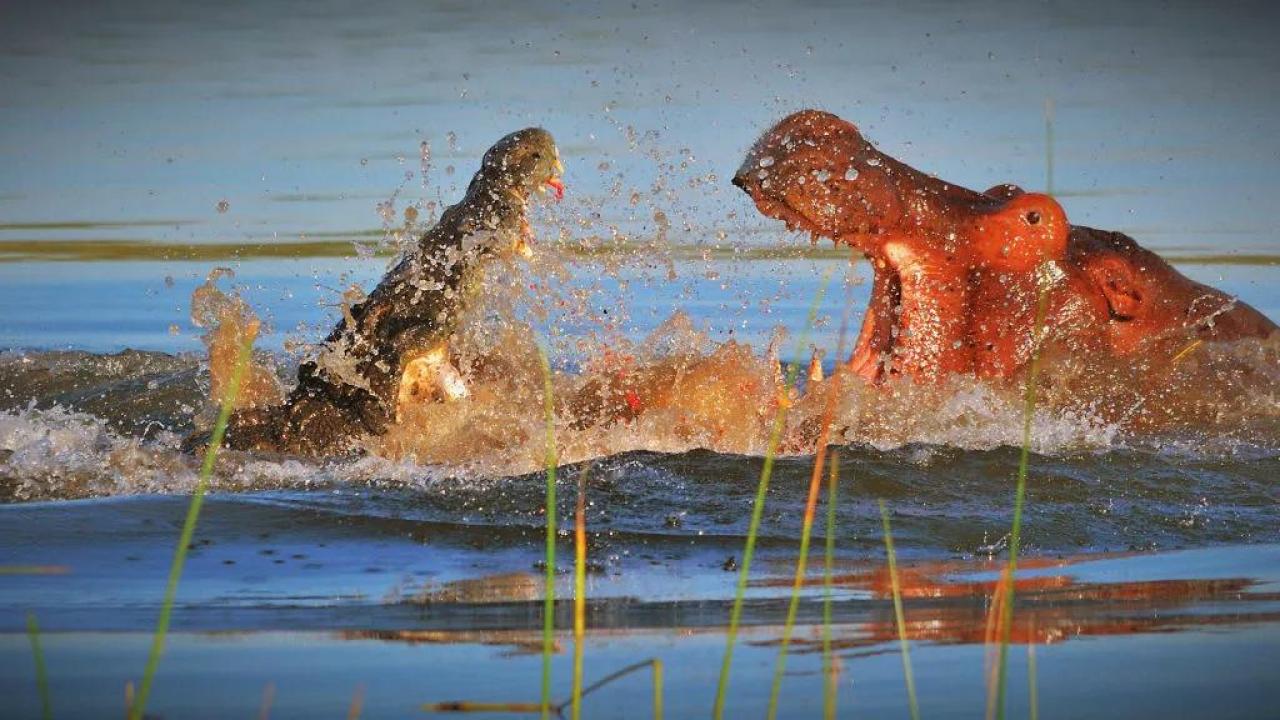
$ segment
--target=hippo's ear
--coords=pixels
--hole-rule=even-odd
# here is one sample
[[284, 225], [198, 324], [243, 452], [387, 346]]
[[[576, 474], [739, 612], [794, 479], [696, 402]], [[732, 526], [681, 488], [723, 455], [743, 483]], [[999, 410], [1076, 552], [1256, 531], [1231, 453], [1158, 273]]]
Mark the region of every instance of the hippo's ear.
[[1116, 319], [1124, 321], [1131, 320], [1141, 314], [1145, 301], [1144, 291], [1131, 266], [1123, 258], [1108, 256], [1091, 263], [1086, 267], [1086, 271], [1101, 291], [1107, 302], [1112, 316]]
[[1010, 183], [1002, 183], [987, 189], [983, 194], [989, 197], [1004, 201], [1010, 200], [1026, 193], [1020, 186]]

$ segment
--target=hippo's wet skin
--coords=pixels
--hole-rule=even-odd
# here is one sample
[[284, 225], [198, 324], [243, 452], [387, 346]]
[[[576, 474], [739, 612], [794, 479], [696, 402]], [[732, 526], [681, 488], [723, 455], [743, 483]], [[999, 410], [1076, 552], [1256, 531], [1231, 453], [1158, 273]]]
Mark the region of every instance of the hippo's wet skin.
[[1004, 377], [1016, 373], [1031, 356], [1039, 288], [1048, 271], [1046, 326], [1054, 340], [1072, 350], [1127, 355], [1159, 338], [1222, 340], [1268, 336], [1277, 326], [1252, 308], [1215, 289], [1191, 281], [1125, 235], [1070, 225], [1062, 208], [1053, 198], [1004, 184], [981, 193], [930, 177], [876, 150], [853, 125], [829, 113], [809, 110], [790, 115], [765, 133], [753, 147], [732, 181], [750, 195], [761, 212], [794, 228], [851, 245], [869, 257], [874, 273], [871, 301], [849, 367], [870, 380], [901, 372], [919, 379], [933, 379], [952, 372]]
[[384, 278], [367, 298], [350, 308], [326, 340], [317, 358], [300, 365], [297, 384], [282, 406], [236, 412], [228, 429], [225, 442], [232, 448], [309, 455], [328, 455], [353, 452], [360, 437], [380, 434], [395, 420], [399, 403], [438, 394], [453, 398], [467, 393], [450, 361], [447, 344], [467, 300], [478, 288], [486, 261], [507, 253], [527, 253], [530, 232], [526, 217], [527, 202], [535, 192], [549, 187], [561, 194], [559, 154], [550, 134], [536, 127], [509, 134], [487, 151], [461, 202], [446, 209], [440, 220]]

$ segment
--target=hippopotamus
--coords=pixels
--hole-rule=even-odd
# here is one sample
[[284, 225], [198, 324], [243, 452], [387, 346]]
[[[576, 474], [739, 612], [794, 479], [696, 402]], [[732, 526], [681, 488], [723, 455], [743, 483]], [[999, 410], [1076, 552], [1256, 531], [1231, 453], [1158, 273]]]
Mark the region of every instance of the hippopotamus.
[[526, 128], [503, 137], [486, 152], [461, 201], [445, 210], [438, 223], [424, 234], [366, 298], [348, 308], [315, 357], [299, 365], [296, 384], [283, 403], [270, 407], [240, 409], [232, 417], [224, 440], [231, 448], [316, 456], [357, 452], [360, 437], [383, 434], [404, 402], [464, 397], [468, 389], [450, 359], [449, 343], [463, 309], [479, 288], [485, 268], [494, 258], [529, 253], [532, 235], [525, 211], [534, 192], [553, 190], [557, 199], [563, 195], [562, 166], [552, 135], [541, 128]]
[[1062, 206], [1052, 197], [1004, 184], [979, 192], [929, 176], [875, 149], [853, 124], [825, 111], [805, 110], [782, 119], [755, 143], [731, 182], [748, 193], [762, 214], [785, 222], [787, 227], [846, 244], [866, 255], [873, 269], [871, 298], [848, 369], [872, 381], [903, 374], [919, 380], [935, 380], [947, 374], [971, 373], [981, 377], [1008, 377], [1021, 371], [1039, 344], [1035, 329], [1041, 322], [1051, 340], [1071, 351], [1129, 356], [1159, 345], [1162, 353], [1200, 341], [1225, 341], [1273, 335], [1278, 327], [1254, 308], [1214, 288], [1192, 281], [1126, 235], [1070, 224]]

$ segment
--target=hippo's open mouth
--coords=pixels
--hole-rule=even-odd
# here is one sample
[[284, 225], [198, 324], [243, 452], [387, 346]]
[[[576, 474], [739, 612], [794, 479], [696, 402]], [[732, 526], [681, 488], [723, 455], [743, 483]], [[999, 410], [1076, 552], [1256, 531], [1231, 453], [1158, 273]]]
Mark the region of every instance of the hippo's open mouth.
[[[731, 182], [751, 195], [759, 211], [766, 216], [783, 221], [788, 231], [809, 233], [812, 244], [816, 244], [820, 238], [825, 238], [839, 243], [839, 237], [833, 233], [832, 228], [822, 226], [799, 209], [792, 207], [786, 200], [772, 197], [736, 175]], [[879, 226], [868, 217], [862, 224], [869, 234], [879, 233]]]
[[[1195, 283], [1126, 236], [1071, 225], [1061, 205], [1052, 196], [1002, 184], [980, 193], [927, 175], [877, 150], [852, 124], [828, 113], [808, 109], [782, 119], [754, 144], [732, 181], [749, 194], [762, 214], [783, 221], [789, 229], [851, 245], [867, 255], [874, 272], [870, 303], [850, 365], [862, 376], [874, 380], [897, 372], [928, 381], [956, 372], [1008, 378], [1024, 367], [1040, 341], [1039, 323], [1050, 323], [1057, 343], [1067, 339], [1075, 349], [1091, 352], [1103, 347], [1119, 357], [1167, 336], [1227, 339], [1270, 336], [1277, 327], [1263, 315], [1212, 288]], [[1218, 311], [1204, 314], [1206, 298]]]
[[[847, 368], [871, 382], [897, 373], [893, 360], [897, 340], [904, 334], [901, 318], [902, 282], [899, 272], [871, 251], [884, 233], [883, 218], [871, 212], [859, 213], [856, 209], [869, 207], [864, 198], [845, 199], [839, 206], [822, 199], [805, 207], [793, 207], [792, 198], [804, 199], [804, 193], [786, 193], [786, 185], [796, 180], [787, 176], [787, 168], [777, 168], [772, 163], [761, 169], [758, 159], [750, 158], [731, 182], [749, 195], [763, 215], [783, 222], [789, 231], [809, 233], [811, 243], [816, 244], [820, 238], [848, 243], [866, 256], [873, 269], [871, 296], [858, 339]], [[806, 182], [804, 189], [821, 192], [820, 178], [825, 172], [820, 170]], [[823, 212], [828, 207], [841, 210], [839, 217], [824, 217]], [[855, 233], [841, 233], [840, 226], [851, 228]]]
[[866, 254], [874, 273], [870, 304], [852, 360], [859, 373], [873, 380], [897, 371], [928, 379], [949, 372], [973, 371], [975, 360], [970, 328], [975, 292], [982, 289], [974, 274], [1027, 277], [1044, 261], [1060, 259], [1065, 252], [1068, 225], [1059, 205], [1046, 195], [1013, 192], [1002, 198], [953, 185], [918, 171], [880, 152], [851, 124], [825, 112], [803, 111], [781, 121], [754, 144], [732, 182], [749, 194], [762, 214], [783, 221], [788, 228], [849, 245]]
[[[893, 358], [897, 341], [904, 331], [901, 321], [902, 281], [898, 271], [882, 260], [876, 258], [866, 247], [854, 246], [864, 253], [872, 267], [873, 275], [870, 299], [856, 345], [846, 367], [853, 373], [871, 381], [898, 374]], [[812, 220], [805, 213], [782, 200], [752, 190], [750, 184], [734, 178], [734, 184], [750, 193], [762, 214], [783, 221], [788, 231], [807, 232], [815, 245], [820, 237], [838, 242], [842, 239]], [[860, 223], [861, 237], [868, 239], [881, 234], [881, 228], [869, 218]]]

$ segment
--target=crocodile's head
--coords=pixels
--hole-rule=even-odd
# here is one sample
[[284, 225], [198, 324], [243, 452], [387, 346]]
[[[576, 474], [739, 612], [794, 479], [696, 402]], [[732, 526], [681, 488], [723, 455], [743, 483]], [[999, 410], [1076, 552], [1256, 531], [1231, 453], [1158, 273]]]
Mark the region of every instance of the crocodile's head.
[[502, 138], [485, 153], [480, 168], [468, 186], [467, 197], [480, 213], [479, 222], [500, 231], [494, 236], [504, 238], [499, 244], [511, 243], [511, 247], [488, 248], [498, 252], [510, 249], [525, 257], [532, 255], [531, 238], [527, 218], [528, 204], [534, 197], [550, 193], [558, 200], [563, 197], [564, 187], [561, 177], [564, 169], [553, 137], [545, 129], [534, 127], [514, 132]]

